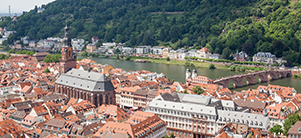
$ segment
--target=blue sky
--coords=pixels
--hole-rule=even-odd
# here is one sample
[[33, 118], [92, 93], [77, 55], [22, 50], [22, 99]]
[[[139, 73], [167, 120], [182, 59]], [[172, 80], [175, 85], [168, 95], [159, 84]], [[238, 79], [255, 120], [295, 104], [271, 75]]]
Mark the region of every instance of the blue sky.
[[11, 9], [11, 13], [22, 13], [24, 11], [28, 11], [34, 8], [36, 6], [34, 5], [41, 6], [42, 4], [46, 4], [45, 5], [50, 2], [55, 1], [53, 0], [0, 0], [0, 13], [8, 13], [9, 9], [8, 7], [10, 7], [7, 5], [10, 5]]

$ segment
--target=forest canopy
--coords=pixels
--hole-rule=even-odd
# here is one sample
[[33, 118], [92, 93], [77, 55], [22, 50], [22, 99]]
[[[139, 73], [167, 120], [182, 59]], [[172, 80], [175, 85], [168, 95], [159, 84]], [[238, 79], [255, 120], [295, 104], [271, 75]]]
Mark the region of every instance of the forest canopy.
[[301, 30], [301, 3], [289, 0], [192, 0], [81, 0], [77, 1], [71, 0], [60, 0], [41, 6], [46, 9], [40, 13], [37, 12], [37, 7], [29, 12], [25, 12], [19, 17], [17, 22], [12, 22], [10, 18], [6, 17], [4, 21], [0, 23], [0, 27], [7, 27], [12, 30], [17, 30], [16, 34], [11, 36], [8, 40], [11, 44], [15, 40], [27, 35], [30, 39], [37, 40], [55, 36], [62, 37], [65, 24], [70, 25], [70, 31], [71, 37], [83, 38], [89, 41], [92, 36], [98, 36], [102, 42], [120, 42], [132, 47], [140, 45], [158, 45], [167, 46], [174, 49], [183, 48], [197, 48], [206, 47], [214, 53], [224, 54], [226, 58], [230, 58], [228, 53], [235, 53], [242, 50], [246, 51], [250, 56], [258, 52], [271, 52], [277, 56], [296, 64], [301, 62], [300, 48]]

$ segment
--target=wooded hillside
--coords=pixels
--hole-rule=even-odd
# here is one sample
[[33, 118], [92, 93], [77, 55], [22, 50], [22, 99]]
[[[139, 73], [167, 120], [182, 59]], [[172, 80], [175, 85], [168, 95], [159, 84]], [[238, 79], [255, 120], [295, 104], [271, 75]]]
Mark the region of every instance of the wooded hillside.
[[74, 37], [84, 38], [90, 41], [91, 37], [96, 35], [104, 42], [125, 42], [127, 46], [133, 47], [139, 45], [159, 45], [168, 46], [177, 49], [183, 47], [187, 48], [192, 46], [198, 48], [205, 46], [210, 49], [213, 53], [223, 53], [225, 58], [229, 58], [229, 53], [233, 53], [243, 50], [252, 55], [260, 51], [270, 51], [278, 57], [284, 56], [284, 59], [288, 60], [296, 64], [301, 62], [300, 50], [301, 28], [300, 24], [301, 20], [301, 3], [297, 0], [191, 0], [75, 0], [58, 0], [44, 6], [45, 10], [41, 13], [37, 13], [37, 9], [25, 13], [18, 18], [18, 22], [12, 22], [9, 18], [0, 23], [0, 27], [8, 26], [9, 29], [17, 31], [17, 34], [11, 37], [8, 42], [12, 42], [13, 38], [19, 38], [23, 36], [28, 35], [30, 39], [38, 40], [53, 36], [63, 37], [63, 29], [66, 22], [71, 26], [70, 34]]

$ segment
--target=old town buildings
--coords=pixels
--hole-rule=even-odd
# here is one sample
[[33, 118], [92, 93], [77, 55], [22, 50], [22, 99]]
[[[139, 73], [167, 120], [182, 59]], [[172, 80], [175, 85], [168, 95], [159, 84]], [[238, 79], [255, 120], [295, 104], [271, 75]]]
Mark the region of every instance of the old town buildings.
[[[269, 131], [273, 126], [282, 125], [288, 116], [300, 111], [301, 95], [293, 88], [275, 85], [261, 86], [257, 88], [239, 91], [233, 91], [213, 83], [210, 78], [203, 76], [198, 76], [196, 69], [186, 71], [187, 78], [185, 83], [168, 80], [164, 74], [152, 72], [146, 70], [136, 71], [128, 71], [108, 65], [98, 64], [90, 59], [84, 59], [76, 62], [73, 55], [67, 27], [62, 50], [62, 58], [59, 63], [45, 63], [33, 60], [31, 56], [17, 56], [8, 60], [1, 60], [0, 65], [0, 137], [60, 137], [64, 138], [69, 137], [89, 138], [122, 137], [141, 138], [162, 137], [166, 135], [174, 135], [181, 138], [206, 137], [274, 137]], [[294, 136], [298, 127], [298, 122], [289, 132], [290, 136]], [[169, 49], [157, 48], [158, 53], [166, 54]], [[191, 50], [187, 52], [191, 55], [201, 51]], [[203, 90], [200, 92], [194, 91], [196, 87]], [[50, 69], [50, 73], [45, 73], [46, 69]], [[209, 54], [208, 50], [204, 49], [205, 53]]]

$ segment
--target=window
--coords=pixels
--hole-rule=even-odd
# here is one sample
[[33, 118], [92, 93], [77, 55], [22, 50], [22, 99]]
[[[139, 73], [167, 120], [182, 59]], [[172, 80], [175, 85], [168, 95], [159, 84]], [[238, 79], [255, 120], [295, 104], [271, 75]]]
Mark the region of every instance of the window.
[[298, 132], [301, 133], [301, 128], [300, 129], [299, 127]]

